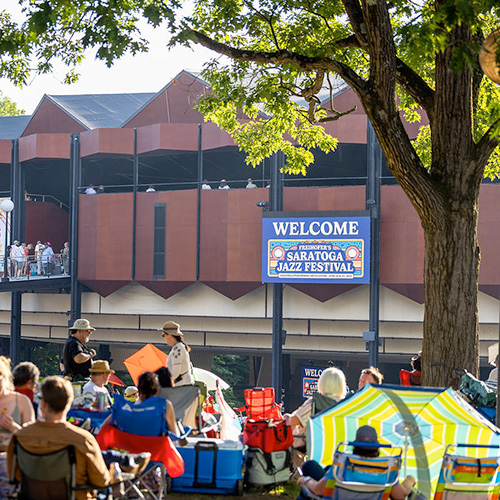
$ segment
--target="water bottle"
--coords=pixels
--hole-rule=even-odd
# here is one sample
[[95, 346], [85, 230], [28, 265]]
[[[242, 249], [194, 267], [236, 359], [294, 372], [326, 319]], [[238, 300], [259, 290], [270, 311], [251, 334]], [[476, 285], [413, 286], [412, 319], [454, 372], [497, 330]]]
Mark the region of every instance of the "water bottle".
[[97, 404], [97, 410], [100, 411], [105, 411], [106, 407], [106, 395], [103, 393], [98, 393], [96, 398]]

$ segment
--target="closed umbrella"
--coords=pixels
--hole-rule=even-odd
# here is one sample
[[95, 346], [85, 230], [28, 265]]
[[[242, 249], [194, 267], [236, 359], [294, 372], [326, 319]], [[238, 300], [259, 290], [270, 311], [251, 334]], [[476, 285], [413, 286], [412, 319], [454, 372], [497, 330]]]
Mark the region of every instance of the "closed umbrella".
[[[446, 445], [455, 443], [466, 444], [500, 444], [500, 431], [483, 417], [452, 389], [440, 389], [394, 386], [376, 386], [366, 385], [363, 389], [331, 409], [311, 418], [308, 430], [309, 457], [325, 465], [331, 464], [336, 445], [341, 441], [354, 441], [357, 428], [363, 425], [371, 425], [376, 429], [381, 443], [399, 446], [405, 450], [404, 459], [405, 473], [415, 476], [418, 482], [418, 489], [429, 496], [435, 488]], [[486, 456], [489, 450], [474, 448], [466, 450], [469, 456], [479, 457]]]

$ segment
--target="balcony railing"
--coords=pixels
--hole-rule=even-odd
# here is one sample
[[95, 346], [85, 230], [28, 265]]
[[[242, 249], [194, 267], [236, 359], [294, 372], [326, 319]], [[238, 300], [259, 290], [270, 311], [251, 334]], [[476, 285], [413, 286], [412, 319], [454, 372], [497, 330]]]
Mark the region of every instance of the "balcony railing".
[[[8, 256], [7, 263], [7, 278], [13, 281], [52, 278], [54, 277], [69, 276], [69, 255], [64, 256], [62, 253], [50, 255], [43, 255], [38, 257], [34, 255], [22, 256], [12, 259]], [[5, 256], [1, 254], [0, 261], [0, 276], [5, 277], [4, 269]]]

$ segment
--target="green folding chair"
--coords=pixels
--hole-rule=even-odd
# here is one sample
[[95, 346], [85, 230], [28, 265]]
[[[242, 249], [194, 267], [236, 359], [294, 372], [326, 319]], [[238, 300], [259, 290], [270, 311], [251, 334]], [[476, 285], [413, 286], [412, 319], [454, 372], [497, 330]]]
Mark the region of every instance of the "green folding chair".
[[[44, 454], [37, 454], [27, 451], [14, 436], [14, 452], [12, 465], [11, 482], [13, 489], [11, 497], [20, 500], [74, 500], [76, 490], [99, 490], [108, 493], [107, 499], [113, 499], [110, 487], [102, 488], [92, 485], [76, 485], [76, 455], [74, 446], [70, 445], [57, 451]], [[21, 481], [16, 480], [16, 469], [21, 472]]]

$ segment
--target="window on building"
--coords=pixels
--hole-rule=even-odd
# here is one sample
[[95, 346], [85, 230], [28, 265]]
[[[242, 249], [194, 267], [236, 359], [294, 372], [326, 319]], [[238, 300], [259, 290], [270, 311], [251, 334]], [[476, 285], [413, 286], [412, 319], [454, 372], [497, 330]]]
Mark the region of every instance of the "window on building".
[[153, 279], [158, 279], [165, 278], [165, 263], [166, 241], [166, 211], [167, 207], [165, 203], [155, 204], [154, 209], [154, 244], [153, 267]]

